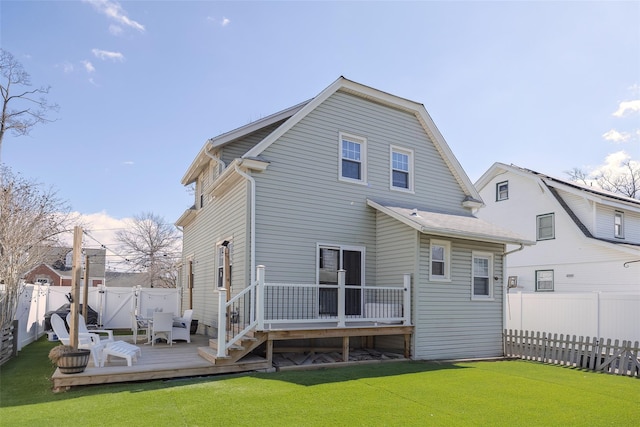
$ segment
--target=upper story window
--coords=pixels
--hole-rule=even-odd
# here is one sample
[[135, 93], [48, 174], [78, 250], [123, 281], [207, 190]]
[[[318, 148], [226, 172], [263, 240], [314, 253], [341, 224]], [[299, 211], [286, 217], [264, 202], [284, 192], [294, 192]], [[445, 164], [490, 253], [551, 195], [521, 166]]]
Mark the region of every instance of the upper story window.
[[496, 201], [500, 201], [509, 199], [509, 194], [508, 181], [504, 181], [496, 184]]
[[493, 299], [493, 288], [491, 285], [491, 279], [493, 275], [493, 255], [489, 253], [473, 253], [472, 258], [473, 258], [472, 277], [472, 299]]
[[391, 174], [390, 178], [391, 182], [391, 188], [393, 189], [409, 191], [413, 191], [413, 151], [404, 149], [397, 147], [391, 146]]
[[554, 270], [535, 270], [536, 282], [536, 291], [554, 291]]
[[433, 281], [450, 281], [450, 255], [451, 247], [450, 242], [435, 240], [431, 240], [430, 251], [430, 267], [429, 278]]
[[536, 236], [537, 240], [547, 240], [555, 238], [554, 225], [554, 213], [548, 213], [550, 214], [538, 215], [536, 218], [536, 228], [537, 232]]
[[366, 183], [366, 139], [361, 137], [339, 133], [340, 145], [339, 180], [361, 183]]
[[624, 238], [624, 213], [619, 211], [616, 211], [614, 217], [614, 236], [617, 238]]

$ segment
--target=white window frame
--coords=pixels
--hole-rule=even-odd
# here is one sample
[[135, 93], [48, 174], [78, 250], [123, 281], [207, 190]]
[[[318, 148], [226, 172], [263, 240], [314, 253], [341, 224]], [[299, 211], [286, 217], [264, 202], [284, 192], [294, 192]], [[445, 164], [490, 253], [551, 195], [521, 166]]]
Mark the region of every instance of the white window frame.
[[316, 283], [320, 284], [320, 256], [319, 258], [320, 249], [329, 249], [338, 251], [338, 270], [343, 269], [343, 251], [357, 251], [361, 253], [361, 287], [365, 287], [366, 267], [365, 269], [366, 252], [366, 248], [363, 246], [344, 245], [318, 242], [316, 245]]
[[[341, 132], [339, 132], [338, 155], [338, 179], [341, 181], [366, 185], [367, 181], [367, 139], [363, 137]], [[343, 176], [343, 169], [342, 171], [343, 160], [354, 161], [353, 159], [343, 158], [343, 142], [344, 140], [361, 145], [360, 146], [360, 179], [356, 179]]]
[[[429, 258], [429, 281], [451, 282], [451, 241], [431, 239], [430, 243]], [[434, 251], [433, 250], [433, 246], [440, 246], [444, 248], [444, 260], [441, 261], [444, 263], [444, 275], [439, 275], [433, 274], [433, 270], [432, 266], [434, 261], [433, 256]], [[440, 260], [435, 260], [436, 262], [440, 262]]]
[[[554, 277], [554, 270], [550, 270], [549, 269], [545, 270], [536, 270], [535, 273], [535, 291], [538, 292], [553, 292], [555, 288]], [[540, 273], [550, 273], [550, 279], [551, 285], [550, 289], [546, 288], [545, 289], [541, 289], [539, 285], [540, 279]], [[547, 281], [549, 280], [544, 280]]]
[[[390, 171], [390, 189], [395, 191], [399, 191], [413, 193], [414, 191], [414, 154], [413, 150], [408, 149], [397, 146], [391, 145], [390, 148], [390, 157], [389, 161]], [[408, 157], [408, 171], [398, 170], [399, 171], [407, 173], [407, 180], [408, 188], [394, 186], [393, 181], [393, 172], [397, 169], [394, 169], [393, 160], [393, 154], [396, 153], [401, 154]]]
[[[550, 240], [555, 239], [555, 213], [546, 213], [548, 214], [537, 215], [536, 220], [536, 241]], [[551, 219], [551, 236], [541, 236], [541, 220], [548, 217], [552, 218]]]
[[[472, 251], [471, 278], [471, 292], [472, 300], [487, 301], [494, 301], [494, 294], [493, 271], [494, 257], [492, 253], [486, 252], [478, 252]], [[488, 295], [476, 294], [475, 291], [475, 278], [478, 277], [486, 278], [483, 276], [476, 276], [475, 267], [475, 259], [486, 259], [488, 266], [487, 276], [486, 277], [488, 285]]]
[[[501, 201], [508, 200], [509, 198], [509, 188], [508, 181], [503, 181], [496, 184], [496, 201]], [[501, 190], [501, 188], [503, 188], [506, 190]], [[507, 193], [505, 194], [503, 196], [503, 193]]]
[[[232, 272], [233, 260], [233, 238], [226, 238], [216, 243], [216, 279], [216, 288], [224, 288], [225, 279], [224, 274], [224, 248], [221, 244], [225, 241], [229, 242], [228, 246], [229, 250], [229, 265]], [[221, 268], [223, 270], [221, 276], [220, 272]]]
[[614, 214], [614, 237], [617, 238], [624, 239], [624, 212], [620, 211], [615, 211]]

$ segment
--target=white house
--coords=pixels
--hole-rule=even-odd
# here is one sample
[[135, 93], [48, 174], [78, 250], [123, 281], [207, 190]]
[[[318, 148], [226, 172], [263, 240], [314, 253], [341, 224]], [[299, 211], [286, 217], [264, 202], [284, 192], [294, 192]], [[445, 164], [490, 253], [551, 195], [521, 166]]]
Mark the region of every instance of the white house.
[[[507, 228], [535, 241], [536, 245], [526, 247], [509, 255], [507, 273], [516, 290], [528, 292], [640, 292], [640, 201], [630, 198], [553, 177], [514, 165], [495, 163], [475, 184], [486, 206], [477, 213], [478, 217]], [[510, 245], [508, 250], [518, 250], [517, 246]]]

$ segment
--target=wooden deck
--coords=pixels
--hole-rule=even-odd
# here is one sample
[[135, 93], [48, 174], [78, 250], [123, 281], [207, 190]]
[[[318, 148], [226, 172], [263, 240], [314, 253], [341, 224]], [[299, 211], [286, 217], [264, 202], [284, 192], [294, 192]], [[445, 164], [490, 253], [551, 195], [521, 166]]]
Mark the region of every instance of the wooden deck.
[[[60, 391], [73, 386], [175, 378], [184, 377], [209, 375], [268, 369], [272, 367], [271, 363], [263, 358], [253, 356], [233, 365], [217, 366], [198, 355], [198, 347], [208, 346], [210, 338], [202, 335], [191, 335], [191, 343], [179, 341], [170, 346], [162, 342], [154, 346], [138, 343], [142, 351], [142, 356], [129, 367], [123, 358], [112, 358], [101, 368], [95, 367], [91, 360], [84, 372], [76, 374], [61, 374], [57, 368], [52, 377], [54, 391]], [[132, 336], [119, 336], [115, 338], [132, 343]]]

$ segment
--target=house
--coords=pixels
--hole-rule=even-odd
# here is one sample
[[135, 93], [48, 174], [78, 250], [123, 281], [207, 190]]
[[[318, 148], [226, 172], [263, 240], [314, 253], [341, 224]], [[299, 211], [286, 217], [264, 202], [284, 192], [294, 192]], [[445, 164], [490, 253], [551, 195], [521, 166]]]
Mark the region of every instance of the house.
[[218, 357], [228, 355], [219, 342], [226, 340], [227, 349], [251, 329], [266, 338], [268, 355], [274, 339], [342, 337], [345, 353], [349, 348], [349, 337], [374, 337], [375, 346], [389, 345], [404, 340], [405, 352], [415, 359], [442, 359], [501, 356], [502, 346], [505, 246], [535, 243], [507, 230], [490, 224], [472, 215], [484, 204], [423, 105], [340, 77], [315, 98], [208, 140], [184, 174], [182, 185], [195, 185], [195, 203], [175, 223], [183, 229], [184, 304], [193, 311], [205, 333], [218, 336]]
[[[47, 283], [53, 286], [71, 286], [72, 280], [72, 273], [71, 275], [73, 251], [72, 248], [64, 247], [52, 247], [48, 249], [45, 259], [45, 262], [31, 269], [25, 276], [26, 283]], [[88, 248], [83, 250], [83, 255], [81, 259], [83, 270], [85, 267], [86, 259], [89, 258], [89, 271], [90, 279], [89, 286], [97, 286], [105, 284], [105, 271], [106, 249], [92, 249]]]
[[115, 271], [106, 271], [105, 280], [105, 285], [108, 287], [149, 287], [151, 286], [148, 274], [144, 273], [123, 272]]
[[478, 212], [478, 217], [513, 230], [529, 239], [537, 242], [535, 246], [527, 247], [510, 255], [507, 273], [516, 289], [525, 292], [640, 292], [640, 201], [587, 186], [553, 177], [518, 166], [495, 163], [483, 175], [475, 185], [487, 206]]

